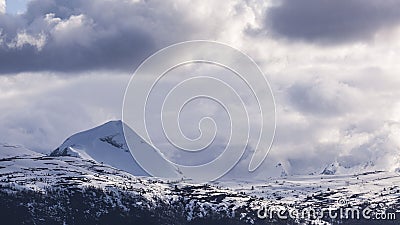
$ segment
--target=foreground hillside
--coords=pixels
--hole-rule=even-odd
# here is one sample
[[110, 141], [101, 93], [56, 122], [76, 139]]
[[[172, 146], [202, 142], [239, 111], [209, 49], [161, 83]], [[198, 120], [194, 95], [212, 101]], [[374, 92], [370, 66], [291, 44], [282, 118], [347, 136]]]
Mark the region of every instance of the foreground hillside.
[[205, 220], [207, 224], [213, 223], [218, 224], [223, 223], [234, 224], [251, 223], [255, 217], [253, 208], [260, 203], [256, 198], [227, 189], [221, 189], [207, 185], [190, 185], [183, 182], [163, 180], [145, 177], [136, 177], [128, 173], [94, 161], [75, 157], [64, 156], [60, 157], [51, 157], [32, 152], [19, 146], [2, 145], [0, 151], [4, 153], [0, 159], [0, 213], [2, 218], [6, 218], [7, 224], [150, 224], [175, 224], [200, 223]]
[[[137, 177], [113, 167], [90, 160], [81, 158], [66, 156], [51, 157], [33, 152], [22, 147], [2, 144], [0, 148], [0, 215], [5, 224], [271, 224], [296, 224], [301, 223], [334, 224], [342, 223], [353, 224], [397, 224], [400, 217], [396, 211], [400, 205], [399, 176], [392, 173], [379, 172], [360, 174], [352, 178], [348, 176], [336, 177], [323, 176], [297, 177], [255, 182], [231, 181], [221, 181], [210, 184], [192, 184], [183, 180], [165, 180], [146, 177]], [[278, 207], [301, 210], [307, 208], [323, 209], [330, 208], [336, 210], [349, 206], [361, 209], [373, 207], [372, 218], [382, 209], [388, 215], [398, 216], [387, 220], [330, 218], [325, 212], [321, 218], [306, 217], [292, 218], [281, 218], [275, 213], [271, 218], [259, 217], [262, 209]], [[347, 199], [349, 205], [338, 205], [338, 199]]]

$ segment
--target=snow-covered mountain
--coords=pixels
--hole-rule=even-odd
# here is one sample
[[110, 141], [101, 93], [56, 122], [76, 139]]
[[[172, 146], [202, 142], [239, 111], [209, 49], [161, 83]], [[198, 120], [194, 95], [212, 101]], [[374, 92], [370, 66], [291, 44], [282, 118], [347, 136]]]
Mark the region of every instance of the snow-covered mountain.
[[[173, 180], [134, 176], [129, 173], [83, 157], [61, 156], [52, 157], [34, 152], [18, 145], [0, 144], [0, 215], [4, 224], [174, 224], [328, 224], [398, 224], [400, 219], [400, 174], [380, 171], [350, 175], [324, 175], [294, 176], [264, 180], [242, 181], [243, 180], [218, 181], [208, 184], [192, 184], [182, 180]], [[265, 217], [264, 210], [280, 208], [284, 210], [325, 209], [333, 210], [337, 213], [344, 209], [361, 210], [368, 208], [368, 216], [373, 219], [359, 218], [329, 218], [326, 210], [321, 218], [308, 217], [290, 218], [292, 217], [280, 218], [275, 210], [271, 218], [260, 217], [260, 211]], [[387, 218], [383, 221], [382, 214]], [[376, 219], [379, 213], [381, 219]]]
[[189, 184], [179, 180], [172, 180], [133, 176], [129, 173], [86, 158], [73, 156], [58, 156], [52, 157], [30, 151], [20, 146], [1, 144], [0, 149], [0, 212], [3, 224], [133, 224], [222, 224], [253, 224], [257, 220], [255, 207], [259, 204], [260, 199], [226, 188], [220, 188], [209, 185]]
[[[50, 156], [69, 156], [83, 158], [81, 159], [93, 160], [99, 163], [103, 163], [128, 172], [137, 176], [148, 176], [147, 172], [143, 170], [131, 154], [128, 148], [123, 131], [123, 125], [122, 121], [111, 121], [89, 130], [78, 133], [70, 137], [59, 147], [50, 154]], [[125, 126], [127, 132], [130, 132], [129, 138], [134, 139], [133, 143], [136, 143], [135, 147], [145, 151], [150, 151], [157, 152], [152, 147], [130, 129]], [[179, 178], [182, 176], [178, 170], [179, 169], [174, 168], [175, 173], [169, 174], [165, 174], [165, 177], [175, 178]], [[152, 160], [156, 160], [155, 156]], [[169, 166], [174, 167], [171, 165], [164, 165]]]
[[[149, 177], [141, 168], [129, 152], [123, 134], [123, 123], [119, 121], [112, 121], [98, 127], [71, 136], [58, 148], [48, 155], [37, 153], [18, 145], [0, 143], [0, 216], [5, 224], [166, 224], [184, 225], [189, 224], [348, 224], [398, 224], [400, 217], [400, 172], [371, 171], [367, 172], [358, 172], [359, 168], [346, 168], [336, 161], [310, 175], [290, 175], [290, 162], [278, 163], [269, 168], [277, 177], [264, 177], [260, 179], [238, 179], [233, 176], [206, 184], [193, 184], [181, 177], [178, 169], [170, 179]], [[260, 211], [282, 209], [287, 212], [295, 210], [299, 211], [311, 209], [322, 210], [322, 217], [288, 217], [281, 219], [276, 212], [267, 211], [273, 216], [260, 217]], [[359, 210], [367, 209], [373, 219], [359, 218], [330, 218], [328, 213], [332, 210], [339, 212], [344, 209]], [[135, 147], [150, 151], [156, 151], [132, 131], [128, 136], [134, 139]], [[382, 216], [382, 212], [390, 220], [375, 220], [378, 214]]]
[[43, 156], [43, 154], [38, 153], [34, 151], [28, 149], [23, 146], [19, 145], [13, 145], [5, 143], [0, 143], [0, 158], [4, 159], [7, 158], [11, 158], [19, 156], [20, 157], [29, 156], [27, 157]]

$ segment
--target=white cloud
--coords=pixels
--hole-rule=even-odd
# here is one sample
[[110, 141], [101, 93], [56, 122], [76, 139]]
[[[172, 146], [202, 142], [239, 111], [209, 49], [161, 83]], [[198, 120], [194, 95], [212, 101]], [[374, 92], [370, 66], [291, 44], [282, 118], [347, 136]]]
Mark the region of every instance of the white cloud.
[[93, 28], [94, 24], [93, 20], [82, 14], [78, 15], [72, 15], [67, 19], [63, 20], [54, 16], [54, 14], [46, 14], [46, 20], [55, 27], [50, 31], [57, 44], [61, 46], [69, 46], [74, 43], [83, 46], [90, 46], [92, 40], [97, 37], [93, 36], [94, 32]]
[[6, 0], [0, 0], [0, 14], [2, 14], [6, 13]]
[[7, 44], [9, 48], [21, 48], [26, 45], [29, 45], [35, 47], [40, 52], [46, 43], [46, 35], [43, 33], [41, 33], [35, 36], [29, 34], [24, 30], [19, 32], [18, 32], [16, 36], [11, 42]]

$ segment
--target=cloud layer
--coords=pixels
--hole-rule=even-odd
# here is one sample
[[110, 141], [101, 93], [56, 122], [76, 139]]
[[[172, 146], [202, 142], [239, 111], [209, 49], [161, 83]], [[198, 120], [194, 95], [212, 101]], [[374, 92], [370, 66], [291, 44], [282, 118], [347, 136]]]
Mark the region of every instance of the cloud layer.
[[202, 32], [202, 27], [191, 22], [198, 20], [185, 10], [188, 2], [180, 5], [153, 1], [93, 1], [75, 0], [71, 1], [53, 0], [37, 0], [29, 3], [27, 10], [24, 14], [16, 15], [0, 15], [0, 73], [9, 73], [29, 71], [76, 71], [106, 69], [116, 69], [124, 71], [132, 71], [145, 58], [160, 48], [178, 41], [188, 40], [191, 36], [201, 32], [199, 38], [207, 36], [208, 32]]
[[[258, 63], [271, 83], [277, 106], [277, 128], [276, 139], [266, 163], [254, 175], [263, 177], [280, 162], [289, 174], [319, 172], [328, 164], [337, 162], [344, 167], [357, 166], [361, 168], [375, 164], [376, 168], [389, 169], [400, 167], [400, 95], [399, 88], [400, 84], [398, 60], [400, 56], [399, 3], [391, 0], [378, 3], [374, 1], [318, 1], [314, 0], [267, 2], [254, 0], [240, 1], [136, 1], [37, 0], [31, 2], [23, 15], [0, 15], [0, 124], [0, 141], [24, 144], [28, 147], [45, 151], [51, 150], [72, 133], [94, 126], [111, 119], [119, 119], [123, 93], [130, 74], [140, 62], [156, 50], [180, 41], [195, 39], [209, 39], [228, 43], [242, 50]], [[247, 173], [248, 153], [233, 174]], [[194, 113], [188, 110], [187, 115], [194, 115], [200, 119], [202, 113], [211, 113], [209, 104]]]
[[54, 149], [63, 142], [66, 138], [72, 134], [100, 124], [105, 121], [118, 119], [119, 117], [125, 86], [130, 76], [114, 74], [111, 80], [108, 74], [100, 73], [61, 78], [48, 73], [24, 73], [13, 76], [6, 76], [0, 77], [0, 117], [1, 124], [0, 129], [1, 138], [0, 142], [4, 142], [22, 144], [34, 150], [46, 153]]
[[377, 2], [373, 0], [340, 0], [336, 1], [304, 0], [299, 1], [281, 0], [277, 6], [271, 7], [266, 11], [265, 25], [274, 33], [289, 39], [297, 39], [309, 42], [314, 42], [326, 44], [333, 44], [372, 39], [376, 33], [386, 29], [400, 24], [400, 1], [392, 0], [381, 2]]

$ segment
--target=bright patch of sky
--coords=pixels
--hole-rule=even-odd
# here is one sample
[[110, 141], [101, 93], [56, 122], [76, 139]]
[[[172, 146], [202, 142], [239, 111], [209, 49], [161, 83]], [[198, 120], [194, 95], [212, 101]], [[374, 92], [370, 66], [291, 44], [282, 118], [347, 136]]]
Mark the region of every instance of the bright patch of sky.
[[5, 0], [6, 4], [6, 12], [10, 14], [18, 14], [22, 13], [26, 11], [26, 7], [28, 3], [31, 0]]

